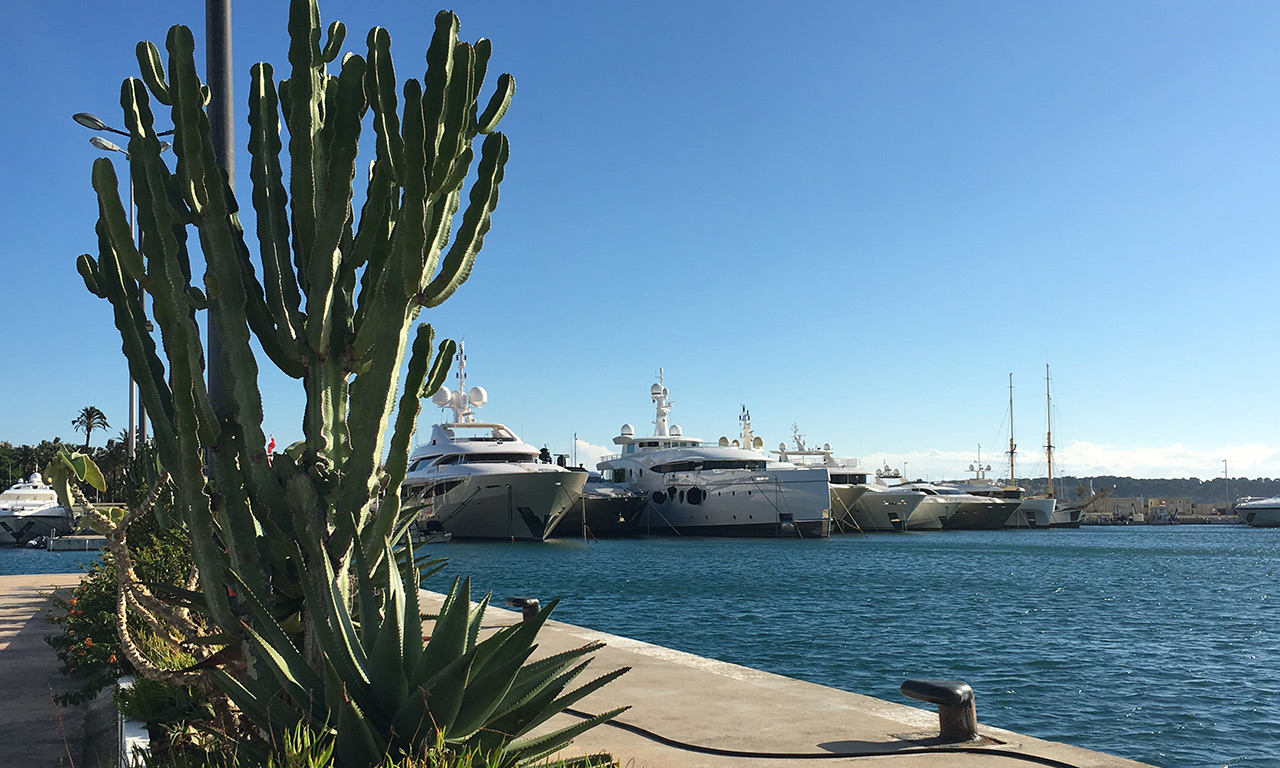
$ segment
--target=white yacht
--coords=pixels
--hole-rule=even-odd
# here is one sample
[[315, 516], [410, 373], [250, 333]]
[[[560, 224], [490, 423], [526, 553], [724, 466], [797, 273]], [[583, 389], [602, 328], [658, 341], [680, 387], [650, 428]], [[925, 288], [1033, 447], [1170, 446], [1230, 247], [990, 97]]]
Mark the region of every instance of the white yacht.
[[672, 402], [659, 374], [659, 382], [651, 386], [651, 396], [656, 408], [655, 429], [652, 437], [637, 437], [631, 424], [624, 424], [614, 441], [622, 453], [607, 457], [597, 465], [604, 479], [646, 494], [647, 503], [636, 533], [658, 535], [757, 536], [828, 537], [831, 527], [829, 476], [825, 467], [803, 467], [771, 461], [760, 450], [763, 441], [750, 434], [749, 420], [743, 420], [744, 443], [721, 438], [718, 446], [706, 446], [697, 438], [685, 437], [677, 425], [667, 425]]
[[[901, 482], [888, 487], [894, 490], [903, 491], [917, 491], [925, 495], [906, 522], [906, 530], [942, 530], [967, 500], [964, 494], [953, 492], [953, 489], [943, 489], [926, 482]], [[887, 479], [901, 479], [901, 472], [886, 466], [876, 472], [877, 484], [884, 484]]]
[[1027, 498], [1023, 488], [1012, 484], [1004, 484], [987, 477], [985, 473], [991, 470], [990, 465], [983, 465], [980, 458], [978, 464], [970, 464], [969, 471], [975, 472], [975, 477], [962, 481], [947, 481], [941, 484], [969, 494], [1012, 502], [1008, 507], [1009, 513], [1001, 527], [1007, 528], [1034, 529], [1050, 528], [1056, 503], [1055, 498]]
[[517, 541], [541, 541], [548, 538], [568, 509], [579, 499], [588, 474], [538, 461], [539, 449], [522, 441], [505, 425], [477, 421], [472, 410], [487, 403], [487, 394], [482, 387], [465, 388], [465, 356], [460, 344], [457, 391], [443, 387], [431, 398], [434, 403], [453, 412], [453, 421], [434, 425], [429, 442], [414, 449], [401, 490], [405, 506], [419, 506], [418, 524], [425, 531], [449, 533], [453, 539], [491, 539]]
[[1275, 497], [1255, 499], [1248, 499], [1237, 502], [1235, 509], [1238, 516], [1246, 523], [1254, 527], [1269, 528], [1280, 527], [1280, 496]]
[[0, 545], [22, 545], [40, 536], [50, 536], [56, 533], [70, 533], [74, 525], [72, 513], [61, 505], [53, 488], [45, 484], [38, 473], [34, 473], [24, 482], [16, 483], [0, 494]]
[[808, 449], [803, 436], [798, 431], [798, 425], [792, 425], [794, 448], [788, 448], [785, 443], [780, 443], [777, 451], [771, 451], [778, 456], [778, 461], [809, 467], [824, 467], [828, 470], [831, 514], [833, 532], [843, 532], [856, 530], [858, 526], [854, 518], [854, 507], [857, 501], [867, 490], [867, 472], [856, 458], [834, 457], [830, 444], [824, 444], [821, 449]]
[[949, 500], [957, 504], [956, 510], [941, 520], [942, 530], [993, 530], [1002, 528], [1006, 520], [1021, 505], [1018, 501], [987, 497], [968, 493], [956, 487], [919, 481], [902, 483], [899, 488], [921, 491], [933, 498]]

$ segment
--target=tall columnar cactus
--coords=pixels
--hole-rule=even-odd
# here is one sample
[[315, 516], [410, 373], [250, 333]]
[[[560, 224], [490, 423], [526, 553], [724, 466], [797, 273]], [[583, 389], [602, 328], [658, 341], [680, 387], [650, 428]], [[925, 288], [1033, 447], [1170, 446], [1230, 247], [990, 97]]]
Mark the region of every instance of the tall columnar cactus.
[[[386, 29], [369, 31], [366, 55], [344, 54], [334, 75], [346, 28], [334, 21], [323, 36], [315, 0], [291, 0], [289, 78], [276, 83], [270, 64], [254, 65], [249, 110], [252, 195], [260, 264], [254, 262], [225, 173], [215, 158], [205, 109], [210, 93], [197, 74], [191, 30], [177, 25], [167, 34], [167, 70], [151, 42], [137, 45], [142, 78], [125, 80], [121, 93], [142, 240], [135, 248], [112, 164], [99, 158], [92, 170], [99, 203], [98, 256], [82, 255], [76, 264], [90, 291], [111, 302], [129, 366], [154, 425], [160, 458], [173, 483], [176, 507], [192, 538], [199, 590], [185, 593], [230, 642], [244, 646], [250, 661], [246, 675], [217, 674], [220, 682], [246, 712], [280, 724], [282, 704], [296, 719], [347, 726], [348, 743], [338, 749], [355, 763], [430, 732], [460, 716], [440, 686], [456, 685], [457, 695], [478, 679], [496, 690], [495, 708], [512, 690], [567, 667], [569, 656], [531, 677], [520, 669], [528, 642], [501, 643], [513, 656], [478, 650], [471, 630], [449, 657], [421, 645], [417, 624], [417, 570], [411, 558], [396, 554], [407, 521], [398, 496], [421, 398], [439, 389], [456, 348], [451, 340], [436, 345], [431, 325], [414, 325], [421, 308], [440, 305], [466, 280], [489, 227], [508, 154], [507, 138], [495, 130], [514, 93], [514, 80], [504, 73], [482, 111], [479, 99], [490, 55], [490, 42], [460, 43], [458, 18], [445, 11], [437, 15], [424, 78], [397, 86]], [[254, 339], [274, 365], [303, 385], [306, 397], [300, 445], [268, 461]], [[204, 309], [219, 338], [227, 401], [215, 408], [204, 382], [205, 356], [195, 315]], [[358, 140], [370, 121], [377, 141], [361, 212], [353, 211]], [[167, 106], [173, 123], [176, 169], [166, 167], [153, 120], [152, 102]], [[468, 725], [452, 729], [457, 739], [471, 738], [489, 719], [477, 699], [459, 699]], [[187, 237], [193, 227], [205, 262], [203, 286], [195, 284]], [[157, 350], [144, 315], [141, 293], [151, 295], [163, 350]], [[282, 124], [288, 133], [288, 179], [282, 169]], [[454, 709], [428, 714], [428, 698]], [[405, 382], [396, 392], [409, 345]], [[484, 135], [477, 164], [472, 143]]]

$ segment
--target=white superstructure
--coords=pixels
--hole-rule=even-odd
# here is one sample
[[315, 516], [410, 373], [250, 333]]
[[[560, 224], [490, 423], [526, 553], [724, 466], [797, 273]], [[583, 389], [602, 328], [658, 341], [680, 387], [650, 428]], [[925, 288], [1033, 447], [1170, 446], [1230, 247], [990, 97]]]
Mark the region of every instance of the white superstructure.
[[614, 442], [622, 452], [604, 459], [597, 466], [605, 480], [644, 493], [648, 500], [637, 533], [658, 535], [775, 536], [825, 537], [830, 534], [831, 516], [828, 471], [822, 467], [801, 467], [772, 461], [759, 451], [763, 443], [751, 433], [748, 413], [743, 408], [741, 439], [733, 441], [722, 437], [717, 446], [703, 445], [700, 439], [684, 436], [679, 426], [667, 424], [673, 403], [659, 373], [659, 381], [650, 388], [656, 411], [653, 436], [637, 437], [631, 424], [624, 424]]
[[49, 536], [55, 531], [62, 533], [70, 533], [73, 526], [73, 518], [70, 512], [59, 503], [55, 490], [44, 483], [39, 474], [33, 473], [26, 481], [17, 483], [0, 494], [0, 545], [21, 545], [39, 536]]
[[465, 355], [460, 344], [457, 391], [443, 387], [431, 398], [434, 403], [453, 412], [453, 421], [433, 425], [429, 442], [414, 449], [401, 490], [405, 506], [420, 506], [418, 519], [422, 526], [445, 531], [457, 539], [546, 540], [570, 506], [579, 499], [587, 474], [538, 461], [539, 449], [523, 441], [503, 424], [476, 421], [473, 410], [487, 403], [487, 394], [481, 386], [466, 390]]

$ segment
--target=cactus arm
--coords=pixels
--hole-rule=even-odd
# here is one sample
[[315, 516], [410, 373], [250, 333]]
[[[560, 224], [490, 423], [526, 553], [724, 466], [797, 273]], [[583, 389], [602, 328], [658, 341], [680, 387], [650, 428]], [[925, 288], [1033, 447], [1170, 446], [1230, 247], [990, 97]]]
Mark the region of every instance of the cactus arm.
[[397, 112], [396, 82], [394, 68], [390, 54], [390, 36], [386, 29], [375, 27], [368, 34], [367, 47], [366, 91], [370, 106], [374, 114], [374, 128], [377, 139], [376, 150], [378, 159], [388, 162], [392, 178], [402, 182], [401, 171], [403, 167], [403, 146]]
[[453, 165], [468, 142], [473, 115], [474, 95], [475, 56], [472, 47], [468, 43], [457, 42], [455, 46], [452, 59], [453, 65], [447, 88], [447, 105], [443, 118], [443, 124], [437, 132], [436, 145], [437, 149], [429, 179], [429, 190], [433, 193], [446, 189], [445, 181], [452, 176]]
[[428, 67], [423, 82], [424, 121], [426, 129], [425, 147], [428, 176], [428, 187], [430, 187], [430, 172], [435, 166], [442, 140], [441, 129], [446, 119], [446, 110], [450, 107], [448, 97], [450, 81], [453, 75], [454, 55], [458, 40], [459, 23], [456, 15], [448, 11], [440, 11], [435, 18], [435, 30], [426, 55]]
[[100, 298], [108, 298], [106, 294], [101, 287], [101, 278], [97, 263], [89, 254], [82, 254], [77, 258], [76, 267], [90, 293]]
[[499, 76], [496, 89], [485, 110], [478, 119], [476, 129], [479, 134], [489, 134], [496, 129], [498, 123], [506, 113], [515, 91], [515, 82], [513, 76], [505, 73]]
[[325, 175], [327, 186], [318, 216], [308, 278], [309, 291], [307, 296], [309, 343], [317, 351], [325, 348], [334, 327], [334, 286], [340, 259], [339, 245], [351, 213], [352, 186], [361, 119], [365, 106], [363, 87], [365, 68], [364, 60], [357, 56], [349, 56], [343, 66], [337, 85], [335, 98], [338, 102], [329, 116], [333, 139], [327, 153], [329, 163]]
[[289, 147], [291, 159], [290, 190], [292, 202], [295, 264], [300, 275], [307, 274], [315, 237], [321, 156], [317, 144], [321, 125], [320, 104], [323, 76], [319, 45], [319, 14], [315, 4], [309, 0], [291, 0], [288, 24], [290, 43], [288, 58], [291, 68], [288, 90], [286, 116], [290, 137]]
[[257, 230], [267, 304], [275, 322], [292, 343], [297, 344], [306, 320], [300, 309], [301, 298], [290, 264], [289, 241], [288, 201], [279, 158], [282, 147], [279, 131], [279, 104], [270, 64], [260, 63], [253, 66], [249, 118], [251, 131], [249, 149], [252, 159], [253, 204], [257, 215]]
[[438, 274], [419, 296], [419, 300], [425, 307], [435, 307], [448, 298], [468, 278], [476, 255], [491, 224], [491, 215], [497, 204], [499, 190], [509, 150], [506, 138], [501, 132], [490, 134], [484, 141], [477, 179], [472, 185], [469, 202], [463, 217], [463, 222]]
[[356, 298], [355, 311], [352, 327], [356, 337], [354, 357], [359, 358], [369, 350], [360, 350], [359, 345], [361, 339], [367, 344], [373, 342], [370, 335], [360, 333], [368, 314], [369, 307], [375, 297], [389, 254], [387, 244], [392, 234], [392, 196], [395, 190], [389, 166], [386, 162], [376, 161], [373, 165], [367, 190], [366, 200], [361, 213], [359, 228], [355, 235], [353, 247], [353, 262], [366, 265], [360, 277], [360, 290]]
[[172, 105], [159, 52], [155, 45], [147, 41], [141, 41], [136, 47], [136, 53], [142, 77], [158, 102], [167, 106]]
[[328, 28], [326, 44], [321, 51], [320, 58], [327, 63], [334, 61], [341, 49], [342, 44], [345, 40], [346, 28], [342, 22], [333, 21]]

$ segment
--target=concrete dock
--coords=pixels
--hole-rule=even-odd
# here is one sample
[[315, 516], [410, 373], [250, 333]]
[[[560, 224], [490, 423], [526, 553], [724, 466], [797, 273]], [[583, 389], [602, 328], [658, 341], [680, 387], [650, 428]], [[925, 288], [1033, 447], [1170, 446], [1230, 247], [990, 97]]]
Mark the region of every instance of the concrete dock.
[[[937, 712], [855, 694], [554, 621], [541, 631], [536, 658], [599, 640], [605, 644], [578, 682], [584, 682], [613, 669], [628, 665], [632, 670], [574, 706], [590, 714], [630, 704], [617, 725], [602, 725], [577, 738], [562, 756], [608, 753], [626, 768], [731, 768], [735, 766], [867, 765], [900, 768], [1008, 768], [1021, 765], [1114, 768], [1141, 764], [980, 724], [978, 740], [962, 745], [939, 745]], [[98, 717], [82, 708], [59, 708], [52, 702], [52, 694], [65, 688], [54, 651], [42, 640], [55, 629], [43, 619], [49, 591], [77, 584], [79, 574], [0, 577], [0, 720], [11, 735], [0, 749], [0, 765], [10, 768], [95, 765], [102, 744]], [[484, 624], [487, 631], [519, 621], [519, 613], [491, 607]], [[443, 596], [423, 591], [422, 610], [435, 613]], [[552, 723], [557, 726], [579, 721], [571, 715], [559, 715]], [[977, 691], [978, 717], [982, 717], [982, 691]], [[729, 755], [748, 752], [756, 757]]]
[[[579, 737], [559, 757], [608, 753], [625, 768], [724, 768], [870, 765], [898, 768], [1008, 768], [1031, 765], [1077, 768], [1134, 768], [1145, 764], [979, 724], [977, 741], [962, 745], [938, 744], [939, 722], [937, 711], [894, 703], [550, 620], [541, 633], [534, 659], [598, 641], [606, 644], [578, 680], [579, 685], [618, 667], [632, 667], [628, 673], [573, 706], [589, 715], [628, 705], [632, 707], [617, 718], [619, 725], [605, 724]], [[489, 630], [520, 621], [519, 612], [493, 608], [486, 612], [485, 628]], [[423, 591], [423, 611], [436, 613], [443, 596]], [[564, 714], [551, 721], [557, 727], [580, 721]], [[982, 691], [976, 691], [978, 717], [982, 715]], [[712, 753], [754, 753], [754, 757]]]
[[28, 576], [0, 576], [0, 722], [4, 722], [6, 735], [0, 747], [0, 765], [6, 768], [83, 767], [110, 764], [105, 757], [94, 753], [104, 748], [103, 728], [111, 728], [114, 723], [102, 710], [111, 706], [110, 697], [104, 697], [92, 706], [61, 707], [54, 703], [53, 695], [73, 689], [69, 679], [61, 674], [55, 650], [43, 640], [58, 629], [44, 618], [49, 607], [48, 596], [56, 589], [70, 589], [80, 582], [80, 574], [48, 574]]

